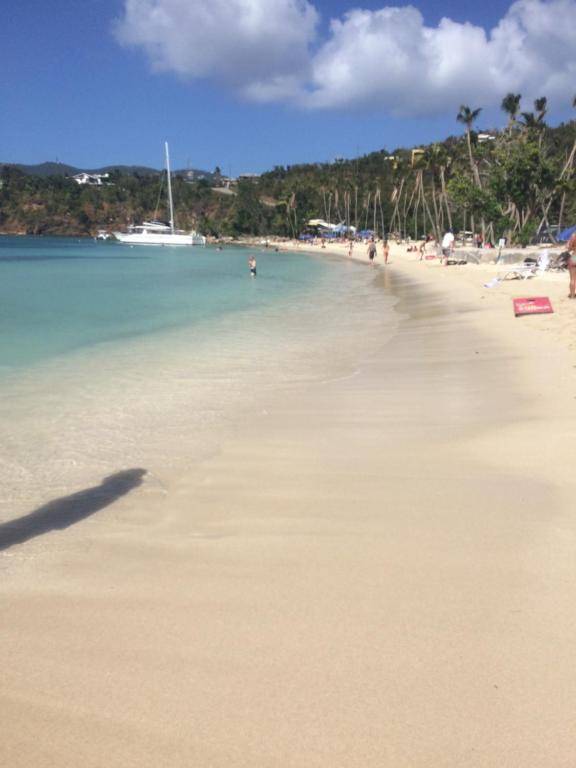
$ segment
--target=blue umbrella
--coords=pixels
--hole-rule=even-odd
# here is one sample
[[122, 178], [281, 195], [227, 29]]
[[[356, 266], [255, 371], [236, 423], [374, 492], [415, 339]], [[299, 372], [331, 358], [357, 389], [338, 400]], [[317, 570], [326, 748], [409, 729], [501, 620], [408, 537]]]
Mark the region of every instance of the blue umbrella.
[[576, 232], [576, 225], [565, 229], [556, 236], [559, 241], [565, 241], [569, 240], [572, 235]]

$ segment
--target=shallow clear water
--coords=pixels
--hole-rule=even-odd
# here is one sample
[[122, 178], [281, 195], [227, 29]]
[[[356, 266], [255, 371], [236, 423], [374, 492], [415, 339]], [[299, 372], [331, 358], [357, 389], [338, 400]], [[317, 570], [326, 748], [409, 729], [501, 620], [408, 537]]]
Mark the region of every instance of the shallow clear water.
[[[246, 249], [230, 248], [220, 252], [214, 248], [180, 249], [176, 248], [132, 247], [93, 241], [50, 238], [0, 238], [0, 360], [4, 374], [14, 367], [22, 367], [101, 342], [117, 340], [188, 326], [197, 326], [228, 314], [266, 306], [307, 289], [327, 269], [323, 263], [299, 255], [259, 253], [260, 277], [255, 281], [249, 282]], [[273, 269], [266, 268], [273, 258]]]
[[12, 518], [44, 501], [100, 481], [103, 476], [129, 467], [185, 467], [216, 450], [226, 430], [243, 414], [256, 408], [268, 392], [352, 373], [382, 335], [394, 328], [392, 302], [375, 283], [373, 271], [357, 264], [296, 253], [257, 250], [258, 278], [249, 278], [247, 248], [206, 249], [132, 248], [116, 244], [49, 238], [0, 238], [0, 519]]

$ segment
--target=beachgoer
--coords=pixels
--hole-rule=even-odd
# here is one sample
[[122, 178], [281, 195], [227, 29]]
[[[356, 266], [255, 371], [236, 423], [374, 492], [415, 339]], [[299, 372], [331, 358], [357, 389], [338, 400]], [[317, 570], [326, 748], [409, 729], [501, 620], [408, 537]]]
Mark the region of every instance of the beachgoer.
[[353, 246], [354, 244], [352, 240], [350, 240], [349, 244], [348, 257], [352, 257], [353, 253]]
[[570, 254], [568, 260], [568, 268], [570, 277], [569, 288], [569, 298], [572, 299], [576, 298], [576, 232], [570, 238], [567, 245], [567, 250]]
[[445, 234], [442, 240], [441, 246], [442, 254], [445, 259], [447, 264], [449, 256], [453, 254], [454, 248], [454, 241], [455, 239], [452, 230], [448, 230]]
[[383, 250], [384, 264], [388, 264], [389, 252], [389, 245], [387, 240], [383, 240]]
[[249, 257], [248, 264], [251, 277], [255, 278], [257, 274], [257, 264], [256, 259], [254, 255], [253, 255]]
[[419, 247], [420, 259], [420, 261], [422, 261], [424, 257], [427, 240], [423, 240]]
[[376, 242], [375, 244], [374, 238], [372, 238], [369, 243], [367, 251], [370, 262], [373, 263], [375, 258], [377, 249], [376, 246]]

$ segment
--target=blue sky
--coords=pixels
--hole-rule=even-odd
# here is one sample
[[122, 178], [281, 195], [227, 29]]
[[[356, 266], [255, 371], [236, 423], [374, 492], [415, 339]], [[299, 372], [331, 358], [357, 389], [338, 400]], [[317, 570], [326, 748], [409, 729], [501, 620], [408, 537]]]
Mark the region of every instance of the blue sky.
[[[384, 1], [366, 0], [358, 5], [342, 0], [47, 0], [24, 0], [3, 9], [0, 94], [3, 116], [0, 127], [0, 162], [33, 163], [57, 159], [83, 168], [115, 163], [161, 166], [163, 139], [169, 139], [174, 166], [216, 167], [233, 174], [262, 171], [276, 164], [317, 161], [435, 140], [460, 130], [454, 118], [462, 99], [485, 109], [481, 125], [503, 124], [497, 105], [506, 91], [550, 87], [552, 123], [569, 116], [570, 80], [576, 70], [573, 36], [576, 0], [522, 0], [522, 6], [497, 40], [483, 42], [482, 28], [489, 33], [509, 14], [510, 3], [499, 0], [431, 0], [412, 3], [421, 16], [398, 3], [399, 13], [383, 13]], [[241, 10], [250, 1], [262, 11], [255, 36], [243, 33]], [[508, 38], [526, 39], [529, 56], [505, 62]], [[152, 4], [161, 9], [170, 22], [165, 31], [148, 13]], [[340, 19], [340, 30], [330, 28], [329, 19]], [[361, 7], [365, 13], [347, 17], [347, 11]], [[456, 24], [439, 27], [444, 16]], [[207, 8], [215, 17], [207, 21], [202, 12]], [[219, 22], [217, 37], [211, 24]], [[281, 14], [281, 24], [271, 23]]]

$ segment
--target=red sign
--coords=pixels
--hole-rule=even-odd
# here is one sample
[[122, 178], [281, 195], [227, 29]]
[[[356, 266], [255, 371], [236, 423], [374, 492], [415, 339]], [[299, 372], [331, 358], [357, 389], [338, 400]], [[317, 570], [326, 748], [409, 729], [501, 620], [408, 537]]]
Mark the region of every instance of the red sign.
[[515, 316], [529, 315], [534, 314], [552, 313], [553, 309], [550, 301], [548, 297], [528, 297], [526, 298], [519, 298], [513, 299], [514, 312]]

